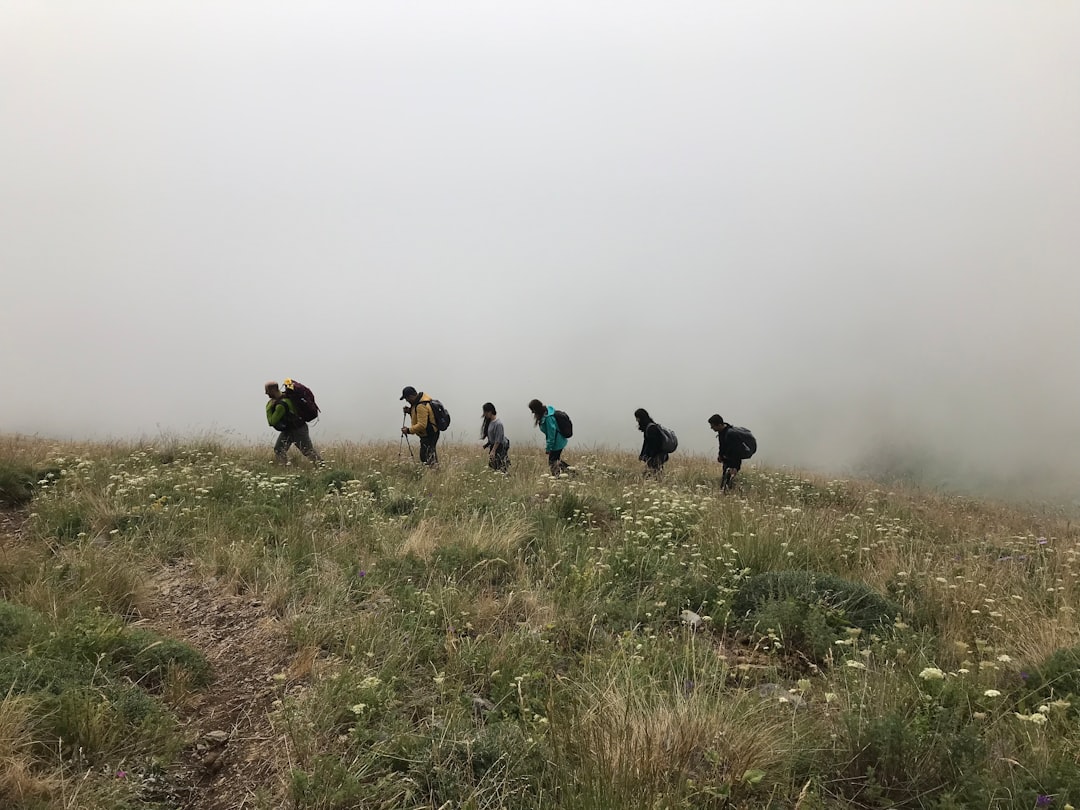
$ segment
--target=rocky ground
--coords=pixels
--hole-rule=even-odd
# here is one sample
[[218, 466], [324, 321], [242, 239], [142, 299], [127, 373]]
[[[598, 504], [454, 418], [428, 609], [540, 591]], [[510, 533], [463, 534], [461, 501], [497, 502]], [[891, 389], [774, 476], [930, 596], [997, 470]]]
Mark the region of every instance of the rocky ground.
[[284, 736], [276, 730], [270, 713], [288, 685], [291, 659], [280, 624], [259, 600], [236, 595], [215, 579], [198, 576], [191, 563], [180, 563], [159, 573], [152, 581], [152, 607], [145, 623], [160, 633], [191, 644], [206, 656], [214, 670], [212, 685], [196, 694], [182, 716], [190, 731], [183, 764], [173, 778], [180, 806], [194, 810], [235, 810], [255, 806], [256, 797], [271, 801], [282, 794], [286, 764], [282, 760], [286, 747]]

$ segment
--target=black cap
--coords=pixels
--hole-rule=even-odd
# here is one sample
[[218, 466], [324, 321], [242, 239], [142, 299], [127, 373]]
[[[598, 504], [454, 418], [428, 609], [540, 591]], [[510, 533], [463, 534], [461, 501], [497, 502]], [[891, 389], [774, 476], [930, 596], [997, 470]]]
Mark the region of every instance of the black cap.
[[407, 386], [402, 390], [402, 395], [398, 400], [405, 400], [409, 397], [414, 396], [418, 393], [415, 388], [411, 386]]

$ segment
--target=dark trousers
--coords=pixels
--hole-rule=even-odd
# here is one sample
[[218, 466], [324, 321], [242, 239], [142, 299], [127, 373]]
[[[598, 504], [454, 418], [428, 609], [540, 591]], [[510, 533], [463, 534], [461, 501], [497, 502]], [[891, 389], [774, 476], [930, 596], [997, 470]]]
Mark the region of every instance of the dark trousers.
[[659, 476], [663, 471], [664, 465], [669, 458], [668, 454], [661, 453], [651, 456], [646, 456], [644, 460], [646, 464], [646, 475]]
[[510, 465], [508, 454], [510, 443], [507, 438], [500, 446], [496, 448], [493, 456], [489, 461], [489, 467], [494, 470], [500, 472], [507, 472]]
[[561, 460], [562, 449], [548, 452], [548, 459], [552, 477], [559, 477], [561, 472], [569, 468], [569, 464]]
[[311, 442], [308, 425], [302, 422], [300, 425], [288, 428], [280, 432], [274, 448], [276, 460], [282, 463], [286, 462], [288, 451], [291, 445], [295, 444], [304, 456], [308, 458], [314, 463], [319, 464], [322, 460]]
[[430, 466], [437, 466], [438, 460], [436, 447], [439, 436], [439, 432], [435, 432], [430, 435], [425, 435], [420, 437], [420, 458], [421, 462]]
[[741, 467], [742, 459], [735, 459], [721, 458], [721, 462], [723, 466], [721, 485], [721, 490], [728, 490], [733, 488], [734, 484], [734, 479]]

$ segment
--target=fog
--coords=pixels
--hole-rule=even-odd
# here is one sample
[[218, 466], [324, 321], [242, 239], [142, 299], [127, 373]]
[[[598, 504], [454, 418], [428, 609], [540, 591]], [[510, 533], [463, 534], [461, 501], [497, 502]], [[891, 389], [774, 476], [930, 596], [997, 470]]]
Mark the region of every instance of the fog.
[[571, 412], [577, 431], [567, 457], [587, 446], [638, 447], [632, 412], [640, 406], [677, 431], [686, 451], [713, 452], [710, 413], [755, 430], [763, 462], [835, 472], [907, 472], [963, 489], [1019, 477], [1037, 494], [1080, 482], [1080, 327], [1076, 314], [1080, 293], [1080, 3], [982, 2], [620, 3], [0, 2], [0, 343], [6, 383], [0, 402], [0, 431], [73, 438], [209, 435], [270, 444], [261, 385], [291, 375], [314, 389], [324, 410], [314, 440], [397, 440], [400, 388], [411, 384], [443, 400], [453, 415], [452, 439], [475, 440], [483, 401], [496, 403], [516, 448], [537, 440], [525, 403], [534, 396]]

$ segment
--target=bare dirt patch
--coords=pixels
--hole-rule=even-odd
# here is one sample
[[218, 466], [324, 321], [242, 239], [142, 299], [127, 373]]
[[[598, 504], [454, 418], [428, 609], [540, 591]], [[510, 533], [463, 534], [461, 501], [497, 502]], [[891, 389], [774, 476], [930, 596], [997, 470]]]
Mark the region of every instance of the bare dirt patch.
[[12, 547], [19, 542], [22, 534], [22, 529], [29, 515], [25, 510], [0, 508], [0, 548]]
[[181, 562], [164, 570], [151, 580], [151, 604], [145, 623], [160, 633], [192, 645], [206, 655], [213, 669], [213, 683], [197, 695], [181, 714], [188, 727], [189, 743], [185, 749], [183, 763], [172, 778], [181, 807], [197, 810], [231, 810], [281, 804], [287, 774], [285, 741], [275, 729], [270, 716], [285, 687], [282, 674], [289, 668], [291, 658], [281, 624], [257, 599], [236, 594], [212, 577], [202, 577], [191, 563]]

